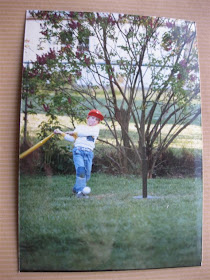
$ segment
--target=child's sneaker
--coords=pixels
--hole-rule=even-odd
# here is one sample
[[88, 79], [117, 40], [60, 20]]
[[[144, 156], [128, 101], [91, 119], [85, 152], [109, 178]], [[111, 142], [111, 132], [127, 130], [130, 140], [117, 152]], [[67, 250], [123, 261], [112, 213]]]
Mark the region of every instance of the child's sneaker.
[[78, 192], [76, 195], [77, 198], [88, 198], [90, 197], [86, 195], [81, 192]]

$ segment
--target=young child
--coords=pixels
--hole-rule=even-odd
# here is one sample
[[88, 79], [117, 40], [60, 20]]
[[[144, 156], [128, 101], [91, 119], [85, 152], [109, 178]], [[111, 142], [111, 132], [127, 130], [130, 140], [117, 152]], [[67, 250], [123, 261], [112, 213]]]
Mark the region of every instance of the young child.
[[74, 131], [68, 131], [65, 133], [58, 129], [55, 130], [54, 133], [63, 135], [65, 140], [72, 142], [74, 141], [73, 156], [74, 163], [76, 171], [76, 180], [75, 184], [73, 188], [73, 193], [75, 193], [78, 198], [85, 197], [83, 198], [88, 198], [87, 194], [91, 191], [89, 187], [86, 186], [87, 181], [90, 179], [91, 174], [93, 155], [94, 157], [93, 151], [95, 147], [95, 143], [97, 138], [99, 134], [99, 127], [98, 125], [104, 118], [101, 112], [94, 109], [89, 112], [86, 120], [87, 124], [85, 125], [78, 125]]

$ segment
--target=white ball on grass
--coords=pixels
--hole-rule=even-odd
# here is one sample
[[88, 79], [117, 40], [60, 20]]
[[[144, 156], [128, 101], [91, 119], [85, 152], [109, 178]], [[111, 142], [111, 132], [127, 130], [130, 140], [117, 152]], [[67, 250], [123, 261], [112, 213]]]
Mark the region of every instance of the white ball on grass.
[[91, 188], [87, 186], [83, 188], [82, 193], [86, 195], [90, 193], [91, 192]]

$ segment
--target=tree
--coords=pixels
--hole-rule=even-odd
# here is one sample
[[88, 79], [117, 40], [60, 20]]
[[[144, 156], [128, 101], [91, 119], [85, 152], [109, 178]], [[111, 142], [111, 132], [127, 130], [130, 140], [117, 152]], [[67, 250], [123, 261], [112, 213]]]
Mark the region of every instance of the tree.
[[[111, 161], [116, 165], [121, 173], [128, 173], [131, 169], [141, 171], [143, 179], [143, 196], [147, 197], [147, 177], [151, 177], [154, 171], [157, 160], [180, 133], [184, 129], [189, 125], [200, 115], [199, 96], [199, 74], [196, 44], [196, 32], [194, 23], [181, 20], [171, 20], [164, 18], [102, 13], [52, 12], [32, 11], [31, 16], [35, 19], [42, 20], [41, 31], [45, 41], [54, 41], [57, 45], [57, 51], [54, 50], [57, 63], [55, 72], [68, 83], [73, 91], [78, 93], [83, 99], [80, 104], [88, 108], [100, 106], [106, 115], [105, 122], [115, 142], [99, 139], [116, 149], [118, 158], [110, 157]], [[36, 68], [41, 67], [40, 62], [36, 60]], [[99, 92], [103, 91], [103, 101]]]
[[[79, 105], [81, 98], [72, 94], [71, 90], [67, 86], [64, 77], [61, 71], [56, 70], [59, 62], [56, 58], [55, 52], [51, 48], [49, 52], [37, 57], [36, 61], [32, 62], [27, 62], [27, 66], [23, 68], [22, 89], [22, 93], [24, 120], [24, 138], [23, 142], [27, 142], [27, 129], [28, 115], [30, 114], [45, 113], [50, 119], [54, 119], [56, 115], [66, 115], [70, 117], [70, 121], [72, 128], [74, 125], [75, 119], [82, 120], [83, 116], [83, 109]], [[70, 77], [66, 77], [67, 80]]]

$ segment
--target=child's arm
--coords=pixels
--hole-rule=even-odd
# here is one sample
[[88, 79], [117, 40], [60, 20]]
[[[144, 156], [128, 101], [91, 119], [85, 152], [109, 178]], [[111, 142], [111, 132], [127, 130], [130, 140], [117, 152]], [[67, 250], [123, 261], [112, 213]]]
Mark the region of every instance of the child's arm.
[[81, 126], [83, 127], [78, 127], [73, 131], [66, 132], [73, 136], [75, 135], [77, 137], [86, 137], [90, 136], [95, 137], [97, 138], [99, 134], [99, 127], [95, 126], [94, 127], [88, 126], [89, 127]]
[[61, 134], [64, 138], [64, 139], [68, 141], [73, 142], [74, 142], [76, 138], [73, 134], [72, 136], [66, 133], [65, 133], [58, 129], [55, 129], [54, 132], [56, 134]]
[[73, 136], [75, 139], [78, 138], [78, 133], [75, 131], [67, 131], [66, 134]]

